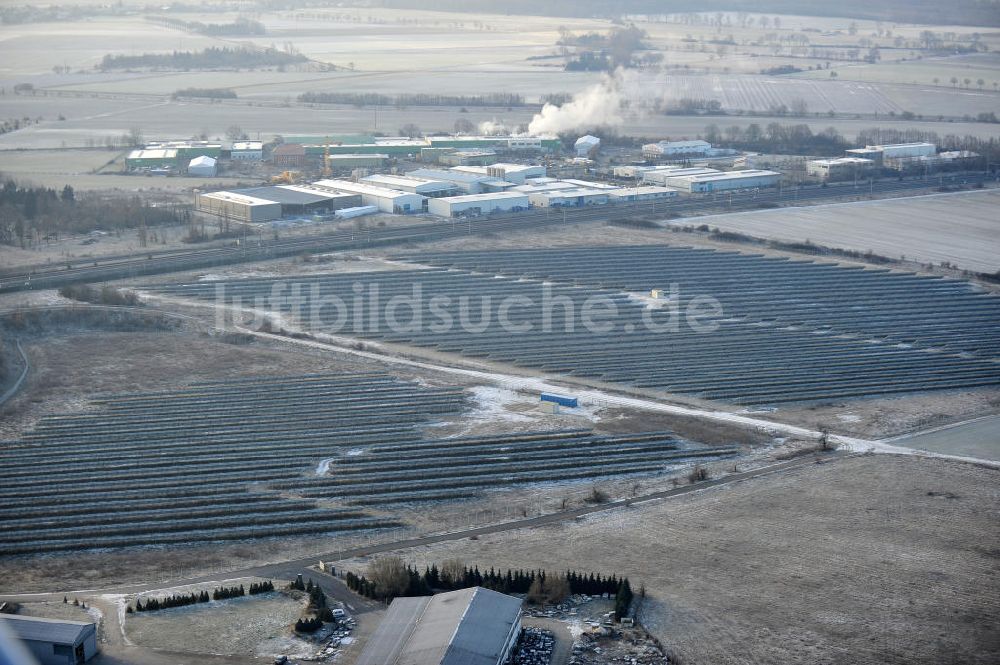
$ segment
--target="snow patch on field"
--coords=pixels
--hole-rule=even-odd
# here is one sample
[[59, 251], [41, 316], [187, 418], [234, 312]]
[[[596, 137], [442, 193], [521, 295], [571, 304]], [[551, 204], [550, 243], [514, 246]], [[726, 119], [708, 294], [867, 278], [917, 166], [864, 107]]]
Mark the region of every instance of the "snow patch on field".
[[101, 598], [115, 606], [118, 614], [118, 621], [120, 633], [125, 644], [129, 646], [134, 646], [134, 644], [128, 637], [125, 630], [125, 624], [129, 602], [128, 597], [124, 594], [102, 594]]
[[319, 463], [316, 470], [316, 476], [324, 476], [328, 474], [330, 465], [336, 458], [326, 458]]
[[533, 420], [531, 417], [509, 410], [508, 405], [520, 401], [524, 401], [523, 397], [519, 396], [514, 390], [493, 386], [476, 386], [471, 389], [473, 396], [474, 407], [468, 417], [473, 420], [494, 422], [498, 421], [517, 422], [529, 422]]

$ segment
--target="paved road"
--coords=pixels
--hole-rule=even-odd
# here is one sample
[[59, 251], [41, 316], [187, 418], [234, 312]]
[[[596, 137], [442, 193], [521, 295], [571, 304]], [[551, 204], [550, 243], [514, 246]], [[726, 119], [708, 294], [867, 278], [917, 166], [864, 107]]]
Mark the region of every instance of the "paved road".
[[[801, 203], [851, 198], [869, 193], [911, 195], [935, 191], [940, 181], [915, 179], [887, 180], [856, 188], [852, 185], [789, 187], [774, 191], [723, 193], [702, 198], [685, 198], [674, 201], [622, 204], [553, 210], [549, 208], [529, 212], [497, 215], [465, 220], [442, 220], [402, 227], [373, 228], [360, 231], [340, 230], [324, 235], [282, 240], [247, 240], [238, 245], [192, 249], [168, 250], [90, 259], [87, 264], [67, 267], [60, 263], [23, 267], [0, 272], [0, 293], [37, 289], [56, 288], [69, 283], [104, 281], [274, 259], [306, 253], [361, 250], [378, 246], [389, 246], [451, 238], [472, 234], [507, 232], [576, 223], [605, 221], [637, 215], [651, 216], [681, 213], [705, 214], [757, 208], [764, 204]], [[991, 181], [985, 174], [964, 174], [945, 178], [944, 182], [974, 184]]]
[[927, 430], [887, 440], [888, 443], [931, 452], [972, 457], [1000, 462], [1000, 414], [997, 414]]

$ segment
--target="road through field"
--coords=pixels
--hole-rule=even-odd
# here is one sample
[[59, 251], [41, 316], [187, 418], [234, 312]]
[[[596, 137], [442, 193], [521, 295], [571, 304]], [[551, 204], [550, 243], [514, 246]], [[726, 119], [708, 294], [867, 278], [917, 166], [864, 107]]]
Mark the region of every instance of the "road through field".
[[894, 438], [886, 442], [931, 452], [951, 452], [994, 461], [1000, 461], [1000, 414], [975, 419]]

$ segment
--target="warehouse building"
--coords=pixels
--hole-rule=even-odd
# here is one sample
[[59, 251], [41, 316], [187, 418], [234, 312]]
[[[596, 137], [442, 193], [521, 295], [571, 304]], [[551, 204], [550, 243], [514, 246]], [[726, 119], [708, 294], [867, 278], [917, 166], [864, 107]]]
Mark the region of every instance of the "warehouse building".
[[848, 180], [868, 173], [875, 167], [875, 162], [870, 159], [854, 157], [841, 157], [843, 158], [810, 160], [806, 164], [807, 175], [829, 181]]
[[222, 144], [205, 141], [160, 141], [145, 145], [146, 149], [156, 149], [177, 150], [177, 160], [188, 161], [196, 157], [205, 156], [215, 159], [221, 158], [222, 150]]
[[81, 665], [97, 655], [96, 625], [92, 623], [3, 614], [0, 615], [3, 626], [16, 636], [41, 665]]
[[418, 178], [409, 176], [375, 174], [361, 179], [361, 182], [381, 187], [419, 194], [429, 197], [449, 196], [458, 194], [459, 188], [453, 183], [447, 181]]
[[346, 172], [358, 168], [384, 168], [389, 159], [389, 154], [371, 153], [373, 154], [330, 154], [327, 159], [329, 163], [331, 170], [337, 172]]
[[282, 215], [281, 203], [227, 191], [214, 192], [197, 194], [195, 200], [196, 209], [201, 212], [241, 222], [252, 223], [260, 223], [280, 219]]
[[497, 212], [514, 212], [528, 209], [530, 205], [529, 195], [519, 192], [496, 192], [428, 199], [428, 212], [443, 217], [477, 216]]
[[313, 186], [322, 189], [351, 193], [360, 195], [364, 205], [376, 206], [382, 212], [401, 214], [418, 213], [427, 209], [427, 198], [419, 194], [362, 183], [334, 179], [317, 181]]
[[691, 193], [706, 193], [777, 186], [782, 174], [773, 171], [759, 170], [743, 170], [737, 171], [687, 175], [668, 178], [665, 185]]
[[238, 141], [233, 143], [230, 152], [230, 158], [234, 161], [241, 161], [248, 162], [261, 161], [263, 158], [263, 143], [260, 141]]
[[675, 198], [679, 195], [677, 191], [666, 187], [654, 186], [638, 186], [636, 187], [624, 187], [608, 191], [609, 201], [617, 203], [658, 201]]
[[530, 202], [536, 207], [576, 207], [594, 205], [602, 205], [609, 202], [609, 190], [605, 189], [576, 187], [578, 188], [550, 190], [535, 192], [528, 195]]
[[846, 156], [858, 158], [871, 159], [878, 166], [882, 166], [887, 161], [923, 157], [930, 157], [937, 154], [936, 144], [924, 142], [915, 142], [913, 143], [878, 145], [869, 145], [863, 148], [851, 149], [845, 151]]
[[178, 161], [178, 153], [176, 149], [154, 148], [156, 149], [139, 149], [131, 151], [126, 158], [126, 167], [128, 171], [155, 169], [176, 168]]
[[355, 665], [503, 665], [514, 646], [521, 632], [521, 599], [478, 587], [425, 597], [406, 597], [393, 600], [382, 621], [369, 640]]
[[689, 140], [685, 141], [662, 141], [655, 143], [642, 145], [642, 151], [643, 157], [649, 159], [656, 159], [686, 155], [698, 155], [703, 156], [707, 154], [711, 151], [712, 147], [711, 143], [701, 140]]
[[472, 149], [470, 150], [462, 150], [452, 151], [438, 156], [437, 160], [440, 164], [450, 166], [464, 166], [475, 165], [482, 166], [491, 165], [500, 160], [495, 150], [487, 149]]
[[642, 173], [641, 180], [645, 184], [664, 186], [671, 186], [668, 181], [673, 178], [698, 175], [720, 174], [720, 170], [703, 167], [692, 167], [688, 168], [676, 167], [671, 167], [646, 172]]
[[504, 191], [513, 188], [514, 184], [483, 174], [466, 173], [454, 170], [422, 169], [417, 169], [406, 174], [411, 177], [429, 180], [438, 180], [452, 183], [460, 190], [468, 194], [476, 194], [486, 192]]
[[496, 163], [488, 166], [461, 166], [453, 167], [449, 170], [457, 172], [486, 176], [513, 183], [518, 185], [525, 184], [525, 179], [543, 177], [547, 174], [545, 167], [540, 165], [525, 165], [509, 163]]
[[217, 162], [215, 158], [204, 156], [199, 156], [190, 160], [187, 167], [187, 175], [195, 177], [214, 177], [217, 173]]

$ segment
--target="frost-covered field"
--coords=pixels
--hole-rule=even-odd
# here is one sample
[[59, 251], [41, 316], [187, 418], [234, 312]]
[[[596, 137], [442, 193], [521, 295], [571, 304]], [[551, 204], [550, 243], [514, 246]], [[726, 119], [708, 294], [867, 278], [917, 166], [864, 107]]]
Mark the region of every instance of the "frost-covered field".
[[736, 213], [708, 217], [701, 220], [710, 226], [755, 236], [790, 241], [809, 241], [823, 246], [873, 252], [885, 256], [934, 263], [949, 262], [961, 268], [979, 272], [996, 272], [1000, 267], [1000, 190], [935, 195], [901, 200], [883, 200]]

